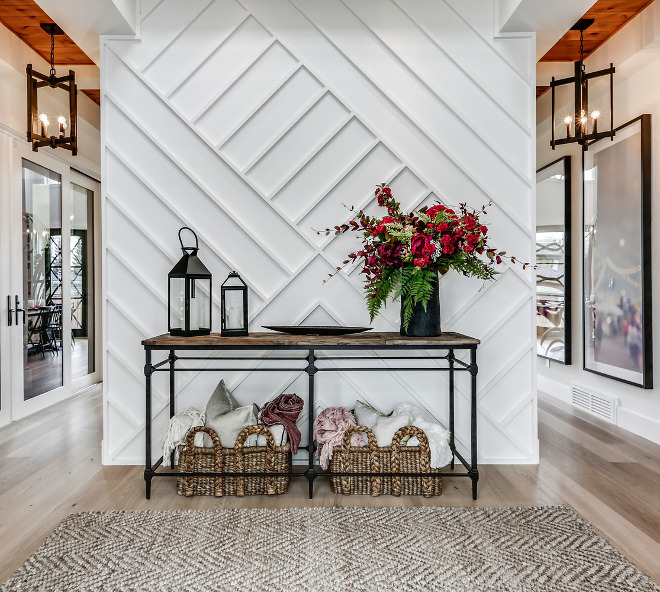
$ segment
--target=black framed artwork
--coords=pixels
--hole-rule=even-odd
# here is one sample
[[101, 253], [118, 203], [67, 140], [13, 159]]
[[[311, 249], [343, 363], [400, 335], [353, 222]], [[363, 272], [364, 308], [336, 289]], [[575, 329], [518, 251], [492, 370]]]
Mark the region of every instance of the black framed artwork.
[[583, 347], [584, 370], [647, 389], [652, 388], [651, 192], [651, 115], [643, 115], [615, 129], [615, 140], [603, 139], [591, 144], [583, 154]]
[[567, 365], [571, 363], [571, 238], [571, 156], [565, 156], [537, 170], [536, 181], [536, 319], [537, 356], [559, 362]]

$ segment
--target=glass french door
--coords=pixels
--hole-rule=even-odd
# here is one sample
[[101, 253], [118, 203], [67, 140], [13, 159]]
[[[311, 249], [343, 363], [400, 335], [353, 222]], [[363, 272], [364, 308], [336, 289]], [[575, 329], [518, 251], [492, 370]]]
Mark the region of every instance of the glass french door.
[[8, 334], [9, 356], [3, 356], [0, 378], [9, 371], [11, 396], [3, 393], [1, 405], [5, 412], [0, 418], [0, 423], [18, 419], [58, 401], [100, 380], [97, 342], [99, 337], [97, 312], [99, 291], [98, 256], [95, 240], [98, 235], [97, 204], [99, 196], [98, 183], [72, 170], [64, 163], [39, 153], [35, 154], [19, 147], [16, 151], [12, 173], [11, 203], [0, 226], [10, 234], [9, 258], [1, 274], [5, 281], [3, 331]]

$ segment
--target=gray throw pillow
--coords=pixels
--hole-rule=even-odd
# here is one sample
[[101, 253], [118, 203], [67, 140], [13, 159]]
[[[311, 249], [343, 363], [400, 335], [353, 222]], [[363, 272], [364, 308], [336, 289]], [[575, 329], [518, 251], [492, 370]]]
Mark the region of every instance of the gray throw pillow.
[[217, 433], [221, 443], [224, 448], [233, 448], [237, 438], [241, 431], [248, 426], [257, 424], [253, 409], [253, 405], [247, 405], [217, 416], [213, 418], [206, 418], [206, 426], [210, 427]]
[[207, 403], [205, 414], [206, 419], [218, 417], [236, 409], [240, 406], [226, 386], [224, 380], [224, 379], [219, 382], [209, 400]]

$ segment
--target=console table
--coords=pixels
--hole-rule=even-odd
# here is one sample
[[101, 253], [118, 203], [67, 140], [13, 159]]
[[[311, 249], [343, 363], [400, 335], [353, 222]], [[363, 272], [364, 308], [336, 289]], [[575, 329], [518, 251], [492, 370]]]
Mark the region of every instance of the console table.
[[[152, 464], [152, 378], [155, 372], [169, 372], [169, 413], [172, 418], [176, 412], [175, 372], [264, 371], [306, 372], [308, 376], [308, 447], [308, 468], [303, 472], [274, 474], [308, 478], [309, 498], [313, 498], [313, 485], [316, 478], [330, 475], [329, 471], [318, 471], [314, 463], [313, 433], [315, 385], [315, 377], [318, 372], [399, 371], [419, 371], [448, 372], [450, 446], [452, 451], [451, 470], [457, 457], [467, 472], [443, 472], [443, 478], [468, 477], [472, 483], [472, 497], [476, 500], [479, 475], [477, 464], [477, 371], [476, 353], [479, 340], [455, 333], [443, 333], [437, 337], [415, 338], [403, 337], [398, 333], [370, 332], [340, 336], [297, 336], [271, 332], [261, 332], [242, 337], [224, 337], [216, 333], [199, 337], [174, 337], [166, 334], [141, 341], [145, 351], [146, 415], [146, 452], [144, 478], [146, 482], [146, 499], [150, 498], [152, 477], [214, 476], [214, 473], [189, 473], [160, 470], [163, 458]], [[468, 372], [471, 378], [470, 463], [456, 449], [454, 437], [455, 372]], [[268, 367], [247, 368], [243, 367], [220, 368], [180, 366], [179, 361], [197, 361], [206, 363], [214, 360], [229, 362], [252, 361], [269, 362]], [[381, 360], [404, 362], [414, 360], [432, 361], [431, 365], [398, 366], [376, 365]], [[248, 355], [255, 351], [266, 352], [284, 352], [284, 356], [272, 357]], [[455, 350], [469, 350], [469, 362], [456, 358]], [[152, 352], [167, 352], [167, 357], [155, 363], [152, 360]], [[349, 351], [382, 353], [385, 355], [341, 355]], [[254, 476], [260, 473], [224, 473], [225, 476]], [[325, 361], [343, 361], [344, 365], [324, 365]], [[401, 476], [425, 476], [420, 473], [400, 473]], [[199, 351], [212, 352], [207, 356], [194, 355]], [[349, 473], [355, 475], [387, 475], [367, 473]], [[353, 366], [346, 361], [360, 362]], [[343, 473], [332, 473], [337, 477]]]

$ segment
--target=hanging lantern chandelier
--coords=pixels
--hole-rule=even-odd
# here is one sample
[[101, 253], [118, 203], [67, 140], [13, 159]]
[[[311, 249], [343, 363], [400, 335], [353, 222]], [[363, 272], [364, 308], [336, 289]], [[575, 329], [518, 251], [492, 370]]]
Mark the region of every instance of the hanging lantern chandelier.
[[[48, 76], [32, 70], [32, 64], [27, 64], [27, 121], [28, 127], [27, 138], [35, 152], [41, 147], [48, 146], [55, 148], [59, 147], [71, 150], [73, 155], [77, 155], [77, 87], [75, 81], [75, 72], [70, 70], [67, 76], [57, 77], [54, 65], [54, 36], [65, 34], [60, 27], [53, 23], [41, 23], [41, 28], [51, 36], [50, 72]], [[48, 87], [62, 90], [68, 93], [69, 115], [68, 119], [62, 114], [58, 114], [56, 122], [50, 122], [47, 112], [39, 110], [38, 89]]]
[[[611, 62], [609, 68], [587, 74], [584, 62], [584, 31], [594, 23], [594, 19], [580, 19], [570, 30], [580, 31], [580, 59], [574, 63], [575, 73], [573, 77], [556, 80], [554, 76], [551, 81], [552, 101], [552, 138], [550, 143], [553, 151], [557, 145], [577, 143], [587, 150], [590, 143], [606, 137], [614, 138], [613, 91], [613, 76], [616, 70]], [[598, 123], [601, 118], [601, 112], [597, 109], [590, 110], [589, 99], [589, 81], [604, 76], [609, 76], [610, 96], [610, 131], [598, 131]], [[574, 84], [574, 115], [568, 115], [562, 120], [566, 127], [566, 138], [556, 138], [555, 88], [560, 86]]]

